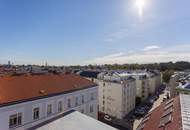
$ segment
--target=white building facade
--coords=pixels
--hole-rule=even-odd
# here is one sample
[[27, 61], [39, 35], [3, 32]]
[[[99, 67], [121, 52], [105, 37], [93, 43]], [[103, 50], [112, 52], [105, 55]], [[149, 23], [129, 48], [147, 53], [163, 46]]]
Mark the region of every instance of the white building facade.
[[148, 96], [149, 82], [147, 77], [146, 74], [142, 73], [143, 74], [139, 73], [134, 73], [133, 72], [132, 77], [136, 79], [136, 97], [142, 98], [141, 99], [142, 102], [143, 100], [147, 99]]
[[110, 76], [106, 76], [102, 81], [102, 79], [98, 79], [98, 80], [94, 82], [97, 82], [99, 87], [98, 93], [99, 101], [98, 103], [99, 107], [99, 111], [109, 115], [117, 118], [120, 119], [124, 118], [126, 114], [128, 114], [131, 110], [135, 108], [136, 86], [135, 83], [135, 79], [131, 78], [126, 79], [124, 80], [120, 80], [123, 78], [115, 76], [112, 76], [108, 77]]
[[148, 86], [149, 86], [148, 90], [148, 94], [151, 95], [155, 93], [156, 89], [160, 87], [161, 85], [161, 74], [159, 73], [154, 74], [156, 73], [147, 73], [148, 80], [149, 84]]
[[[53, 94], [51, 94], [39, 97], [34, 97], [30, 99], [25, 99], [14, 102], [4, 104], [0, 104], [0, 130], [24, 130], [43, 122], [47, 120], [57, 116], [71, 110], [75, 110], [85, 114], [96, 119], [97, 119], [98, 90], [98, 86], [90, 84], [90, 86], [81, 87], [80, 89], [71, 89], [71, 90]], [[90, 82], [85, 80], [81, 78], [80, 78], [80, 79], [89, 83]], [[76, 80], [78, 77], [75, 76]], [[29, 88], [29, 92], [30, 94], [30, 90]], [[69, 78], [72, 77], [71, 75]], [[72, 87], [75, 88], [77, 87]]]
[[170, 95], [171, 98], [174, 98], [177, 94], [176, 88], [179, 84], [178, 79], [179, 81], [180, 77], [178, 74], [175, 74], [171, 76], [170, 79], [169, 83]]
[[98, 100], [97, 97], [98, 91], [98, 87], [92, 87], [94, 88], [90, 88], [73, 92], [71, 93], [63, 94], [56, 96], [30, 101], [25, 102], [7, 106], [4, 106], [0, 107], [0, 130], [23, 130], [33, 126], [46, 120], [73, 109], [92, 117], [96, 119], [97, 119], [97, 104]]

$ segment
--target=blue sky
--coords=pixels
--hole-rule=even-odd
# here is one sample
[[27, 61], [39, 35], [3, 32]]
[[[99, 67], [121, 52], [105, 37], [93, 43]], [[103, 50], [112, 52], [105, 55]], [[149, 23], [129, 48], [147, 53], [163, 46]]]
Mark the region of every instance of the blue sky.
[[142, 15], [141, 17], [138, 12], [139, 8], [135, 5], [138, 0], [0, 0], [0, 63], [7, 63], [8, 59], [17, 64], [45, 64], [46, 60], [51, 65], [101, 64], [110, 63], [143, 63], [162, 62], [184, 60], [190, 61], [190, 40], [189, 36], [190, 32], [190, 0], [141, 0], [145, 2]]

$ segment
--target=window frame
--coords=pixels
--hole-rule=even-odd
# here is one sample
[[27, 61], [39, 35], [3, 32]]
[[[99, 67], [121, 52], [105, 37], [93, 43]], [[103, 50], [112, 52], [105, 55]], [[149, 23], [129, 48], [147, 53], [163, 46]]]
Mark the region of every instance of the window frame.
[[9, 128], [12, 128], [22, 125], [22, 114], [20, 111], [19, 113], [13, 114], [9, 116]]
[[67, 100], [67, 108], [71, 108], [71, 99], [69, 97]]
[[86, 96], [82, 95], [82, 101], [81, 101], [83, 105], [85, 102], [85, 97]]
[[62, 101], [58, 101], [58, 112], [62, 112], [63, 110], [63, 102]]
[[39, 107], [35, 107], [33, 110], [33, 120], [38, 120], [40, 117], [40, 108]]
[[93, 113], [94, 111], [94, 106], [92, 105], [90, 105], [90, 113]]
[[94, 93], [91, 93], [90, 95], [90, 99], [93, 100], [95, 100], [94, 95]]
[[51, 115], [52, 113], [52, 104], [48, 104], [47, 107], [47, 116]]
[[75, 98], [75, 106], [78, 106], [79, 105], [79, 101], [77, 95]]

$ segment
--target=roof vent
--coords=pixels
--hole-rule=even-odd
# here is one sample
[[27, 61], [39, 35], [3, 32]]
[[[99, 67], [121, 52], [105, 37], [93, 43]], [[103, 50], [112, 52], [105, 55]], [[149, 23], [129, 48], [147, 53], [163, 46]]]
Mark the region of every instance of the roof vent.
[[40, 90], [39, 92], [40, 94], [44, 94], [45, 92], [45, 90]]

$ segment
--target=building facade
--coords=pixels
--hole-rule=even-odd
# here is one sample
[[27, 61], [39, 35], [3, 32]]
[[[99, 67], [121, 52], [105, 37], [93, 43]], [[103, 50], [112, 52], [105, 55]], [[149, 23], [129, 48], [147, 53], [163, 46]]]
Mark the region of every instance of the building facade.
[[133, 73], [132, 75], [134, 79], [135, 77], [136, 83], [136, 97], [142, 98], [141, 99], [141, 101], [145, 101], [143, 100], [147, 99], [149, 92], [149, 81], [146, 74], [142, 73]]
[[154, 94], [158, 87], [159, 88], [161, 85], [161, 74], [159, 73], [147, 73], [148, 81], [149, 82], [148, 89], [148, 94], [150, 95]]
[[134, 79], [130, 77], [123, 79], [125, 78], [114, 76], [107, 76], [103, 79], [99, 79], [96, 81], [94, 82], [97, 82], [99, 87], [98, 93], [99, 101], [98, 103], [99, 107], [99, 111], [109, 115], [117, 118], [120, 119], [124, 118], [126, 114], [128, 114], [131, 110], [135, 108], [136, 89], [135, 84], [136, 84], [135, 79]]
[[174, 98], [177, 94], [176, 88], [179, 84], [178, 79], [179, 81], [180, 76], [177, 74], [173, 74], [175, 75], [172, 75], [169, 82], [170, 96], [172, 98]]
[[[1, 97], [0, 108], [0, 130], [24, 130], [31, 127], [43, 122], [54, 117], [64, 113], [73, 109], [92, 117], [97, 119], [97, 109], [98, 97], [97, 99], [98, 91], [98, 86], [92, 82], [78, 76], [67, 74], [69, 75], [57, 76], [51, 76], [46, 75], [36, 76], [27, 76], [3, 78], [0, 79], [1, 84], [0, 89], [7, 88], [3, 90], [8, 92], [0, 92]], [[10, 87], [15, 87], [13, 92]], [[20, 94], [22, 96], [17, 96]], [[5, 97], [9, 95], [9, 97]]]

